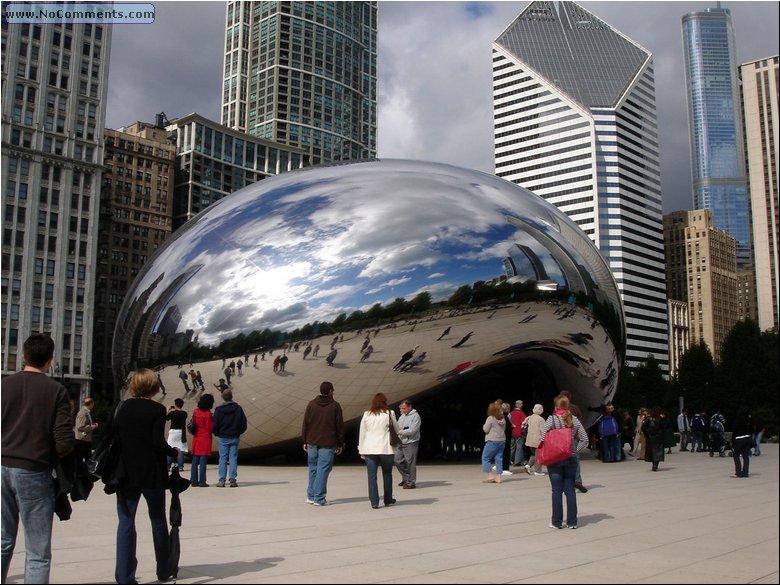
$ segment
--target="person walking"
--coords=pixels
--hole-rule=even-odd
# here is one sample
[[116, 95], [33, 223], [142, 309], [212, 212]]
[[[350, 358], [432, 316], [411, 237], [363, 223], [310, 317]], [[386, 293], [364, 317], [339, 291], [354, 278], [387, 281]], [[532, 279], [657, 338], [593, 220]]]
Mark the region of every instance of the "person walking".
[[[555, 411], [545, 422], [542, 435], [542, 443], [546, 435], [553, 429], [571, 428], [573, 432], [572, 457], [554, 465], [548, 465], [548, 473], [550, 480], [552, 492], [552, 513], [549, 528], [560, 529], [566, 526], [571, 529], [576, 529], [578, 520], [577, 499], [574, 485], [576, 476], [577, 461], [574, 455], [587, 447], [588, 443], [588, 436], [579, 419], [571, 413], [569, 400], [566, 396], [560, 395], [555, 398]], [[566, 498], [566, 525], [563, 524], [563, 498], [564, 494]]]
[[525, 424], [527, 429], [525, 434], [527, 434], [525, 444], [531, 451], [531, 456], [528, 461], [524, 466], [525, 471], [530, 475], [539, 476], [546, 475], [541, 469], [542, 467], [537, 461], [537, 450], [541, 441], [545, 420], [542, 416], [544, 407], [540, 404], [535, 404], [532, 411], [532, 415], [526, 418]]
[[237, 487], [237, 471], [238, 449], [240, 437], [247, 429], [247, 419], [241, 406], [234, 402], [232, 390], [227, 389], [222, 393], [223, 403], [216, 407], [213, 416], [213, 433], [217, 438], [219, 455], [217, 487], [225, 487], [226, 477], [231, 488]]
[[732, 428], [733, 443], [732, 443], [735, 471], [731, 478], [745, 478], [749, 477], [749, 467], [751, 452], [753, 445], [753, 437], [752, 433], [755, 427], [751, 414], [743, 405], [738, 411], [733, 423]]
[[[506, 440], [505, 428], [506, 424], [501, 408], [497, 402], [493, 402], [488, 407], [486, 420], [482, 427], [485, 434], [485, 443], [482, 454], [482, 471], [488, 475], [483, 483], [501, 483], [501, 478], [503, 470], [503, 453]], [[491, 470], [491, 460], [495, 458], [495, 468]]]
[[510, 414], [511, 421], [513, 426], [511, 430], [511, 444], [510, 461], [513, 466], [526, 466], [526, 461], [524, 449], [526, 441], [526, 431], [527, 427], [525, 424], [526, 416], [522, 409], [523, 404], [523, 400], [515, 400], [515, 407]]
[[370, 505], [376, 510], [379, 506], [379, 494], [377, 482], [378, 470], [381, 466], [383, 478], [383, 498], [385, 506], [391, 506], [397, 502], [393, 497], [393, 484], [392, 473], [394, 458], [394, 450], [390, 442], [390, 424], [397, 433], [401, 430], [394, 413], [388, 406], [386, 394], [377, 393], [372, 399], [369, 409], [365, 411], [360, 424], [358, 449], [361, 459], [365, 460], [367, 469], [368, 489]]
[[417, 459], [420, 439], [421, 419], [419, 413], [412, 407], [412, 403], [408, 399], [402, 401], [399, 406], [401, 414], [398, 420], [398, 424], [401, 429], [398, 433], [400, 441], [395, 450], [395, 465], [401, 475], [402, 480], [398, 485], [405, 489], [416, 489]]
[[664, 423], [661, 417], [661, 408], [656, 406], [652, 408], [643, 421], [641, 429], [645, 439], [645, 455], [644, 459], [652, 463], [652, 471], [658, 471], [659, 462], [664, 461]]
[[206, 476], [208, 459], [212, 453], [213, 416], [211, 410], [214, 404], [214, 398], [212, 394], [206, 393], [201, 395], [196, 408], [192, 415], [192, 421], [196, 428], [191, 444], [191, 483], [193, 487], [209, 487]]
[[51, 545], [55, 498], [51, 472], [59, 459], [74, 451], [74, 436], [70, 402], [66, 388], [47, 375], [54, 358], [54, 341], [46, 334], [32, 334], [23, 344], [24, 369], [3, 379], [1, 407], [2, 413], [1, 495], [2, 501], [2, 583], [6, 583], [15, 547], [20, 519], [24, 530], [25, 539], [24, 583], [49, 583], [51, 560]]
[[78, 458], [85, 462], [90, 458], [92, 453], [93, 433], [99, 425], [92, 420], [91, 411], [94, 407], [94, 403], [93, 399], [88, 397], [84, 400], [83, 405], [76, 416], [75, 431], [75, 451]]
[[344, 441], [344, 426], [342, 409], [339, 403], [333, 399], [334, 387], [330, 381], [323, 381], [320, 385], [320, 394], [309, 402], [304, 413], [302, 428], [303, 449], [307, 454], [308, 474], [307, 497], [307, 503], [317, 506], [327, 506], [327, 482], [334, 463], [335, 456], [341, 454]]
[[146, 501], [151, 525], [156, 564], [156, 573], [159, 581], [167, 581], [171, 576], [169, 561], [168, 530], [165, 506], [167, 479], [166, 456], [178, 458], [179, 450], [168, 445], [164, 434], [166, 414], [165, 406], [151, 399], [159, 392], [159, 384], [155, 373], [149, 369], [144, 368], [136, 371], [129, 383], [129, 398], [125, 400], [112, 425], [120, 443], [121, 463], [124, 473], [124, 480], [116, 491], [118, 524], [117, 529], [115, 574], [116, 583], [136, 583], [137, 558], [136, 554], [137, 538], [135, 518], [141, 495]]

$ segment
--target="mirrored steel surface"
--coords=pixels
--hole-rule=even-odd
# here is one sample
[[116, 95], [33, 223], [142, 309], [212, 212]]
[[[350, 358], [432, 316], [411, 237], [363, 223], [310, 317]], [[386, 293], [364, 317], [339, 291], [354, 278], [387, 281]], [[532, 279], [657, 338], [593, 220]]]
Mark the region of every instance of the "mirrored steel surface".
[[[244, 408], [250, 422], [240, 448], [267, 453], [299, 437], [303, 412], [324, 379], [333, 382], [347, 421], [359, 418], [376, 392], [384, 391], [392, 402], [442, 391], [454, 380], [463, 380], [506, 362], [532, 360], [545, 365], [559, 389], [569, 388], [576, 404], [593, 405], [609, 401], [615, 391], [624, 338], [624, 318], [617, 287], [604, 260], [585, 234], [560, 211], [526, 190], [492, 175], [441, 164], [398, 160], [381, 160], [298, 170], [261, 181], [220, 200], [181, 228], [155, 255], [135, 281], [121, 310], [114, 341], [114, 370], [121, 385], [138, 366], [158, 369], [169, 396], [184, 396], [191, 412], [201, 390], [179, 375], [200, 372], [206, 389], [220, 398], [214, 386], [230, 364], [250, 358], [230, 379], [235, 398]], [[287, 356], [283, 371], [272, 366], [275, 358]]]

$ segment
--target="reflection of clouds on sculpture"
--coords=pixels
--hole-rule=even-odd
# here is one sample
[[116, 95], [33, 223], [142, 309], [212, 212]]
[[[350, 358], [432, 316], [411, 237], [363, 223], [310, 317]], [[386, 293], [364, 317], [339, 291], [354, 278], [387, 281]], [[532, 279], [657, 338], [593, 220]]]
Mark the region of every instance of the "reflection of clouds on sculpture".
[[[536, 299], [533, 288], [512, 288], [518, 283], [544, 276], [584, 296], [577, 302], [606, 303], [614, 313], [613, 323], [602, 326], [595, 366], [557, 348], [532, 347], [534, 359], [547, 360], [546, 368], [570, 367], [578, 371], [569, 377], [556, 373], [560, 382], [575, 385], [587, 366], [590, 372], [608, 371], [601, 352], [612, 354], [609, 338], [622, 339], [622, 312], [614, 281], [598, 252], [575, 224], [540, 198], [498, 177], [445, 165], [408, 161], [374, 161], [300, 170], [266, 179], [215, 203], [175, 233], [146, 266], [126, 296], [115, 338], [115, 368], [119, 375], [138, 365], [159, 365], [187, 358], [187, 352], [199, 351], [201, 370], [208, 372], [218, 347], [233, 348], [250, 336], [253, 344], [237, 351], [252, 351], [262, 346], [278, 348], [285, 342], [317, 338], [323, 354], [305, 359], [306, 373], [299, 369], [294, 353], [284, 374], [303, 386], [325, 374], [311, 370], [329, 353], [334, 321], [340, 318], [346, 338], [327, 376], [362, 376], [358, 385], [384, 384], [385, 362], [418, 345], [427, 353], [423, 365], [404, 372], [405, 383], [387, 378], [388, 387], [411, 396], [451, 377], [438, 378], [455, 369], [458, 379], [489, 369], [495, 361], [520, 359], [495, 352], [522, 343], [572, 333], [568, 322], [537, 332], [547, 313], [533, 308], [541, 316], [525, 323], [513, 303]], [[369, 358], [359, 363], [359, 372], [346, 356], [359, 357], [362, 338], [354, 332], [360, 328], [383, 329]], [[382, 316], [383, 309], [394, 304], [403, 308], [394, 323]], [[431, 347], [446, 326], [454, 328], [446, 343]], [[428, 298], [433, 307], [419, 309], [412, 301], [418, 297]], [[585, 319], [594, 308], [583, 308], [576, 318]], [[255, 391], [261, 392], [267, 382], [255, 380]], [[474, 283], [485, 283], [479, 295]], [[609, 392], [613, 386], [610, 380], [602, 391]], [[583, 331], [590, 323], [576, 323]], [[473, 329], [474, 335], [457, 345]], [[457, 369], [468, 361], [473, 367]], [[492, 289], [504, 291], [492, 297]], [[614, 332], [603, 336], [607, 326]]]

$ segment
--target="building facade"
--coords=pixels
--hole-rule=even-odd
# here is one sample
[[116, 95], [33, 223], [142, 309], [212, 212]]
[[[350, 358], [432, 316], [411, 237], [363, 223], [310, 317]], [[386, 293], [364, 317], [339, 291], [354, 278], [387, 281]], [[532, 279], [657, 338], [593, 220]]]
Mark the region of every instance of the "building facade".
[[691, 345], [704, 341], [710, 349], [715, 360], [719, 360], [722, 342], [739, 319], [737, 265], [737, 241], [724, 231], [716, 229], [711, 210], [679, 211], [664, 215], [664, 237], [666, 253], [667, 281], [669, 298], [686, 303], [688, 310]]
[[302, 149], [272, 142], [231, 129], [194, 113], [168, 122], [166, 128], [176, 147], [173, 210], [173, 230], [177, 229], [212, 203], [245, 186], [269, 176], [307, 166], [308, 153]]
[[778, 187], [778, 154], [780, 150], [780, 99], [778, 91], [778, 66], [779, 56], [770, 57], [741, 65], [742, 97], [744, 117], [745, 152], [746, 152], [754, 250], [756, 305], [757, 319], [762, 330], [778, 329], [780, 306], [780, 267], [778, 258], [780, 242], [780, 191]]
[[55, 340], [56, 357], [50, 374], [61, 379], [77, 401], [90, 393], [94, 294], [97, 245], [97, 222], [103, 158], [103, 138], [111, 37], [111, 26], [84, 24], [9, 24], [2, 20], [2, 194], [3, 198], [2, 279], [2, 375], [22, 369], [22, 343], [32, 333], [45, 332]]
[[333, 2], [247, 1], [227, 1], [222, 108], [221, 121], [223, 125], [267, 140], [302, 148], [310, 153], [311, 164], [371, 158], [376, 158], [377, 5], [375, 1]]
[[669, 374], [672, 378], [676, 377], [679, 369], [682, 357], [690, 347], [690, 329], [688, 308], [688, 304], [683, 301], [675, 300], [670, 298], [668, 301], [669, 331]]
[[124, 296], [138, 273], [154, 252], [171, 235], [175, 155], [175, 145], [169, 142], [165, 128], [137, 121], [131, 126], [117, 130], [105, 129], [105, 166], [100, 197], [100, 218], [98, 230], [97, 277], [95, 294], [93, 348], [93, 362], [94, 393], [111, 400], [115, 392], [111, 356], [113, 336], [118, 312], [124, 300]]
[[583, 229], [607, 260], [620, 288], [626, 315], [627, 331], [626, 354], [630, 367], [653, 355], [666, 371], [668, 364], [667, 306], [663, 248], [661, 188], [652, 57], [649, 52], [573, 2], [532, 2], [493, 43], [493, 89], [496, 174], [525, 187], [562, 210]]
[[689, 13], [682, 17], [684, 63], [687, 93], [694, 201], [694, 209], [711, 209], [716, 227], [729, 233], [738, 240], [738, 265], [740, 269], [750, 270], [752, 262], [750, 221], [742, 130], [738, 70], [736, 62], [736, 49], [730, 10], [723, 8], [708, 8], [701, 12]]

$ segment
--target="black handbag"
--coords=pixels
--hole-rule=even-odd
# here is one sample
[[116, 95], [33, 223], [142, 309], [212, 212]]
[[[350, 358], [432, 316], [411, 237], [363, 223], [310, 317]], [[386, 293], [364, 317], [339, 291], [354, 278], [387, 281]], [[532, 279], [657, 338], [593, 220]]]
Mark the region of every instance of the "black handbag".
[[394, 447], [400, 444], [400, 439], [396, 431], [392, 421], [392, 413], [388, 411], [389, 421], [389, 429], [390, 445]]
[[110, 431], [94, 451], [87, 463], [88, 470], [94, 477], [102, 479], [107, 484], [118, 467], [121, 457], [121, 451], [119, 434], [115, 430], [116, 421], [122, 406], [123, 402], [119, 402], [115, 411]]

